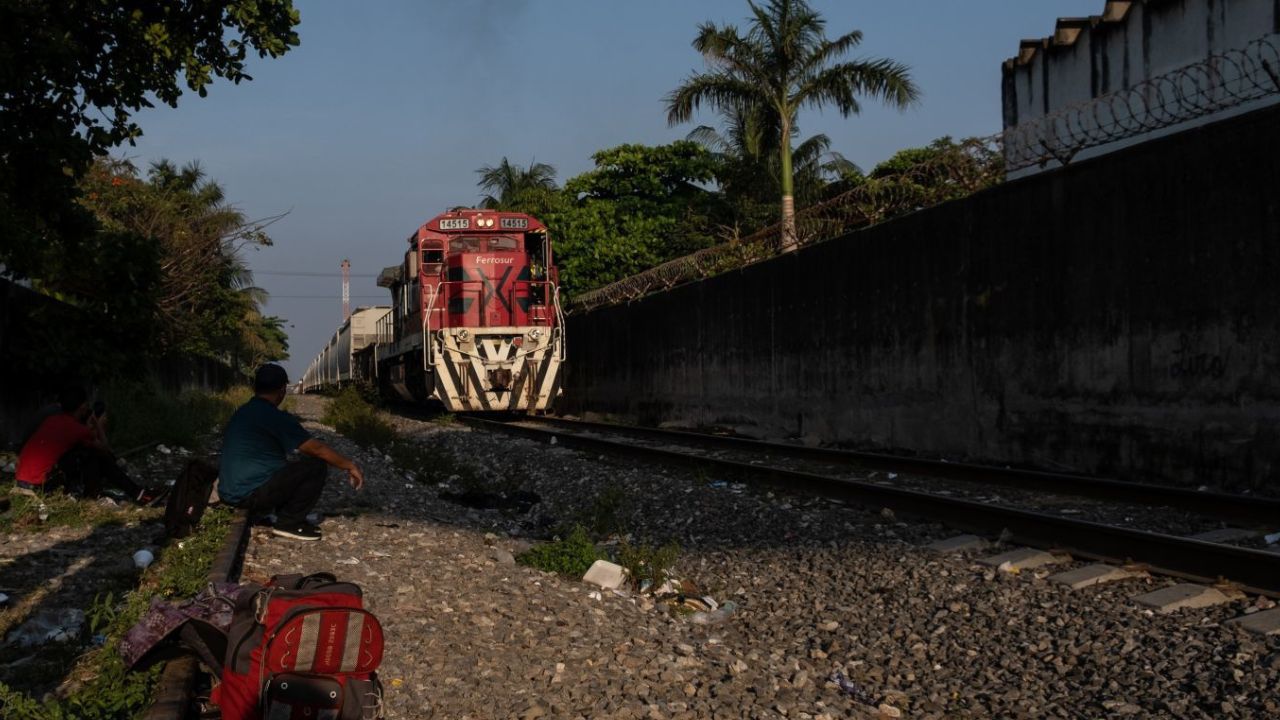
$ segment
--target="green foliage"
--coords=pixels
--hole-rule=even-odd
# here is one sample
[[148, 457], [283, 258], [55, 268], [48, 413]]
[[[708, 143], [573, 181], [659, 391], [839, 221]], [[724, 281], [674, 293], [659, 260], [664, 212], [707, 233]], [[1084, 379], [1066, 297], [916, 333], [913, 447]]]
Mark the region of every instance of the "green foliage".
[[605, 555], [597, 549], [583, 526], [575, 526], [569, 533], [550, 542], [538, 545], [516, 557], [519, 563], [545, 571], [580, 578], [596, 560], [605, 559]]
[[322, 422], [331, 426], [338, 432], [362, 447], [385, 449], [391, 447], [396, 437], [393, 428], [363, 396], [355, 386], [348, 386], [329, 402], [322, 417]]
[[104, 633], [114, 621], [119, 612], [119, 605], [113, 592], [97, 593], [90, 608], [86, 613], [90, 633], [95, 634]]
[[540, 217], [554, 204], [557, 189], [555, 179], [556, 169], [550, 165], [532, 161], [527, 168], [512, 164], [504, 156], [498, 166], [485, 166], [476, 171], [481, 177], [478, 186], [489, 193], [482, 200], [481, 207], [491, 209], [524, 212]]
[[252, 393], [246, 386], [238, 386], [220, 393], [189, 391], [176, 396], [158, 389], [153, 383], [121, 381], [108, 386], [104, 398], [107, 404], [108, 438], [114, 447], [123, 451], [156, 442], [193, 449], [199, 448], [213, 429], [224, 425], [234, 411], [251, 397]]
[[647, 544], [633, 545], [625, 541], [619, 546], [618, 563], [628, 571], [629, 579], [638, 589], [647, 581], [652, 583], [652, 588], [657, 589], [667, 580], [673, 577], [672, 570], [682, 550], [677, 543], [673, 542], [657, 547]]
[[189, 598], [203, 588], [214, 559], [228, 531], [235, 513], [227, 508], [213, 508], [206, 514], [196, 533], [179, 545], [171, 545], [144, 574], [141, 586], [114, 603], [112, 595], [96, 596], [88, 613], [92, 628], [106, 635], [105, 644], [82, 655], [76, 664], [76, 676], [84, 678], [84, 683], [68, 697], [40, 702], [16, 688], [0, 683], [0, 717], [28, 720], [124, 720], [138, 716], [150, 702], [156, 682], [163, 668], [160, 664], [144, 672], [128, 672], [118, 651], [120, 637], [141, 618], [153, 596], [165, 598]]
[[350, 389], [354, 389], [359, 395], [362, 400], [368, 405], [375, 408], [380, 408], [384, 406], [385, 400], [375, 383], [370, 382], [363, 380], [358, 380], [347, 387]]
[[0, 3], [0, 52], [7, 70], [0, 74], [0, 188], [0, 263], [10, 272], [29, 277], [54, 277], [49, 265], [71, 257], [86, 259], [85, 241], [92, 238], [93, 220], [74, 203], [79, 194], [76, 183], [97, 156], [142, 134], [131, 114], [158, 101], [175, 107], [185, 87], [203, 96], [212, 80], [220, 76], [236, 83], [250, 79], [244, 68], [250, 50], [261, 56], [278, 57], [297, 45], [300, 16], [290, 0], [231, 0], [215, 3], [158, 3], [138, 0], [104, 3], [93, 0], [29, 0]]
[[691, 197], [699, 195], [695, 182], [709, 182], [714, 178], [715, 166], [714, 159], [704, 148], [691, 141], [677, 141], [668, 145], [652, 146], [626, 144], [598, 151], [592, 157], [597, 167], [566, 182], [565, 190], [574, 195], [600, 199], [642, 198], [653, 201], [666, 201], [674, 196]]
[[1003, 157], [982, 140], [973, 137], [957, 142], [945, 135], [924, 147], [903, 149], [879, 164], [866, 175], [849, 173], [828, 188], [828, 193], [833, 195], [857, 189], [859, 211], [870, 221], [877, 221], [966, 196], [1001, 182], [1004, 176]]
[[[721, 113], [724, 125], [723, 132], [709, 126], [701, 126], [690, 132], [688, 138], [706, 147], [716, 159], [716, 178], [725, 202], [731, 209], [734, 229], [738, 235], [750, 234], [777, 222], [779, 218], [778, 199], [782, 193], [779, 135], [776, 119], [758, 110], [746, 107], [736, 107]], [[849, 173], [859, 173], [857, 166], [832, 150], [830, 137], [819, 133], [799, 143], [792, 152], [795, 202], [800, 208], [822, 200], [829, 183]]]
[[718, 26], [709, 22], [701, 25], [692, 46], [705, 58], [709, 71], [691, 76], [667, 96], [668, 122], [672, 125], [688, 121], [703, 104], [751, 122], [762, 141], [777, 148], [779, 176], [788, 241], [794, 242], [793, 213], [785, 202], [794, 196], [793, 140], [799, 108], [833, 106], [845, 117], [860, 113], [859, 97], [879, 98], [894, 107], [906, 108], [920, 96], [906, 66], [886, 59], [861, 59], [850, 62], [837, 62], [862, 42], [862, 32], [854, 30], [831, 40], [825, 35], [825, 20], [803, 0], [769, 0], [761, 5], [749, 3], [752, 14], [748, 31], [744, 35], [733, 25]]
[[[38, 498], [25, 495], [11, 495], [9, 508], [0, 515], [0, 532], [40, 533], [51, 527], [81, 527], [120, 523], [121, 519], [118, 511], [89, 500], [81, 500], [59, 491]], [[0, 491], [7, 492], [9, 486], [0, 486]]]
[[406, 439], [402, 439], [391, 444], [387, 451], [396, 467], [405, 472], [411, 472], [417, 482], [427, 484], [441, 484], [454, 475], [459, 476], [463, 489], [478, 489], [481, 483], [478, 475], [472, 467], [458, 461], [453, 454], [442, 448]]
[[543, 217], [553, 236], [562, 285], [571, 292], [596, 288], [714, 243], [713, 228], [719, 206], [714, 194], [698, 185], [714, 179], [715, 160], [705, 148], [687, 140], [661, 146], [623, 145], [594, 153], [596, 168], [568, 181], [557, 205]]
[[264, 362], [288, 358], [287, 336], [280, 318], [262, 316], [260, 307], [268, 295], [252, 284], [252, 276], [240, 255], [243, 246], [269, 246], [272, 242], [264, 230], [268, 222], [252, 222], [226, 201], [224, 188], [208, 178], [196, 162], [179, 168], [165, 159], [151, 165], [144, 180], [133, 165], [125, 161], [98, 160], [82, 182], [83, 202], [103, 227], [102, 235], [131, 239], [153, 255], [120, 264], [129, 268], [154, 268], [152, 275], [127, 278], [107, 287], [92, 273], [81, 282], [75, 279], [86, 274], [73, 267], [51, 279], [41, 280], [43, 287], [66, 290], [77, 298], [95, 298], [105, 293], [125, 293], [135, 300], [127, 316], [152, 325], [154, 338], [149, 338], [157, 353], [180, 353], [227, 360], [246, 373]]
[[[59, 283], [32, 282], [36, 293], [30, 293], [21, 320], [6, 328], [4, 365], [31, 377], [48, 379], [141, 376], [146, 366], [138, 349], [148, 347], [154, 336], [152, 321], [154, 308], [148, 289], [158, 277], [157, 255], [141, 240], [133, 236], [105, 233], [97, 234], [90, 228], [85, 228], [84, 255], [55, 257], [49, 264]], [[94, 291], [92, 295], [79, 295], [79, 290], [88, 288]]]
[[249, 222], [225, 201], [222, 187], [206, 178], [196, 163], [179, 168], [164, 160], [154, 164], [144, 180], [128, 162], [99, 159], [81, 181], [79, 207], [93, 223], [81, 229], [78, 253], [55, 253], [46, 258], [31, 283], [34, 290], [54, 300], [37, 302], [13, 338], [11, 366], [48, 378], [142, 378], [151, 359], [173, 356], [204, 356], [246, 372], [266, 361], [284, 359], [289, 353], [282, 319], [263, 316], [259, 309], [267, 295], [252, 285], [252, 277], [239, 254], [244, 245], [270, 245], [263, 223]]
[[[180, 547], [175, 543], [165, 549], [153, 586], [153, 593], [166, 598], [187, 598], [195, 595], [207, 585], [207, 578], [214, 558], [221, 547], [235, 517], [235, 510], [225, 507], [216, 507], [210, 509], [202, 519], [197, 533], [183, 540]], [[118, 619], [112, 627], [112, 632], [121, 632], [134, 624], [149, 603], [150, 597], [141, 592], [130, 596], [125, 619]]]
[[580, 524], [586, 527], [596, 537], [605, 537], [625, 532], [624, 517], [627, 506], [626, 493], [622, 486], [616, 483], [609, 483], [599, 490], [592, 499], [591, 504], [580, 516]]
[[867, 176], [868, 180], [901, 179], [922, 186], [930, 185], [939, 186], [946, 184], [948, 176], [984, 175], [1003, 176], [1003, 156], [978, 138], [969, 138], [956, 142], [948, 135], [935, 140], [925, 147], [903, 149], [877, 165]]

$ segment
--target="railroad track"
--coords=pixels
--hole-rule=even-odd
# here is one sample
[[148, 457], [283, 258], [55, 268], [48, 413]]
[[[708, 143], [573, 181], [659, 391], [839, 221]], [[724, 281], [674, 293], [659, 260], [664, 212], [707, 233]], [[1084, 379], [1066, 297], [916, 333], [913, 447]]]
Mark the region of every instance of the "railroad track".
[[[185, 656], [169, 662], [162, 671], [152, 703], [143, 716], [143, 720], [186, 720], [192, 716], [195, 704], [196, 680], [200, 665], [193, 656]], [[250, 524], [247, 511], [238, 511], [232, 523], [207, 577], [208, 582], [215, 583], [238, 580], [244, 551], [249, 538]]]
[[[1177, 508], [1197, 515], [1260, 523], [1280, 521], [1280, 500], [1187, 490], [1066, 474], [1040, 472], [797, 446], [686, 432], [546, 418], [497, 419], [462, 415], [461, 420], [472, 427], [513, 434], [583, 450], [644, 458], [766, 481], [792, 491], [808, 492], [846, 501], [930, 517], [956, 529], [1002, 537], [1012, 542], [1115, 563], [1139, 563], [1159, 573], [1206, 582], [1228, 581], [1246, 590], [1280, 597], [1280, 553], [1084, 519], [944, 494], [948, 491], [916, 489], [840, 475], [838, 468], [853, 466], [877, 472], [910, 473], [931, 478], [1012, 487], [1022, 490], [1118, 501], [1135, 505]], [[729, 458], [707, 450], [731, 451]]]

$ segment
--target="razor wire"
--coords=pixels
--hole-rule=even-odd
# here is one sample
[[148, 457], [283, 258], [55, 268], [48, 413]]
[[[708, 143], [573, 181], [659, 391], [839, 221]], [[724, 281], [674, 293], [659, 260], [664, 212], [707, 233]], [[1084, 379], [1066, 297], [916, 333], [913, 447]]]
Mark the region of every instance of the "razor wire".
[[1083, 150], [1166, 128], [1280, 93], [1280, 35], [1265, 35], [1241, 48], [1210, 56], [1204, 60], [1149, 79], [1132, 87], [1069, 106], [1044, 116], [1034, 118], [1010, 128], [998, 136], [1004, 147], [1007, 167], [1010, 172], [1056, 161], [1066, 165]]
[[1084, 150], [1166, 128], [1280, 93], [1280, 34], [1270, 34], [1246, 45], [1145, 81], [1130, 88], [1070, 106], [1020, 124], [989, 137], [968, 139], [943, 150], [939, 155], [904, 171], [866, 179], [859, 185], [834, 198], [797, 211], [792, 234], [780, 222], [744, 238], [730, 237], [727, 241], [669, 261], [632, 276], [576, 296], [569, 304], [571, 313], [633, 301], [650, 294], [751, 264], [798, 248], [837, 238], [858, 229], [967, 195], [1003, 181], [1006, 173], [1056, 162], [1065, 165]]

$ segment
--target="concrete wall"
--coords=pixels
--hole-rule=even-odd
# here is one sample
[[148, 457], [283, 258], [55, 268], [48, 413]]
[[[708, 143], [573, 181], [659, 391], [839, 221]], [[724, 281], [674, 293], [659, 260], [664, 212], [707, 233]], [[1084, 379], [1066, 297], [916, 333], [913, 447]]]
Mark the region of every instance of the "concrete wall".
[[1280, 484], [1280, 172], [1280, 108], [1271, 108], [1022, 180], [763, 263], [637, 301], [570, 317], [565, 411], [623, 414], [648, 423], [745, 426], [757, 433], [858, 446], [1231, 488]]
[[[1059, 18], [1053, 34], [1041, 39], [1023, 41], [1018, 55], [1004, 63], [1002, 91], [1005, 129], [1142, 84], [1147, 81], [1223, 53], [1239, 49], [1268, 34], [1280, 33], [1280, 3], [1275, 0], [1106, 0], [1099, 0], [1100, 15], [1082, 18]], [[1075, 159], [1083, 159], [1194, 126], [1280, 102], [1280, 93], [1220, 110], [1168, 128], [1162, 128], [1085, 151]], [[1100, 119], [1104, 125], [1114, 120], [1112, 109], [1103, 105], [1071, 121], [1070, 126], [1076, 130]], [[1239, 75], [1232, 66], [1216, 65], [1215, 84], [1230, 86]], [[1163, 114], [1142, 115], [1141, 97], [1120, 107], [1140, 110], [1137, 120], [1142, 124]], [[1014, 177], [1038, 172], [1040, 168], [1031, 168], [1014, 173]], [[1058, 141], [1051, 135], [1040, 140], [1053, 147]]]
[[[94, 393], [111, 379], [90, 377], [90, 369], [76, 366], [77, 358], [60, 356], [49, 349], [50, 336], [73, 337], [80, 348], [93, 348], [110, 341], [95, 333], [95, 320], [78, 309], [5, 279], [0, 279], [0, 449], [15, 448], [31, 429], [30, 425], [40, 408], [56, 399], [57, 392], [68, 382], [81, 384]], [[176, 394], [188, 390], [220, 391], [245, 380], [227, 365], [208, 358], [172, 356], [146, 359], [145, 370], [138, 372], [138, 379], [144, 379], [158, 390]]]

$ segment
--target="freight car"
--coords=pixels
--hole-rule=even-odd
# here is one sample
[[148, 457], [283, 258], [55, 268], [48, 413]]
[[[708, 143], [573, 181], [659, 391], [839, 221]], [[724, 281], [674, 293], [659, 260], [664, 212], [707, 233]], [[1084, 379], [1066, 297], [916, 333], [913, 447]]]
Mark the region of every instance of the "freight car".
[[300, 392], [311, 392], [330, 387], [336, 388], [368, 377], [367, 372], [361, 372], [358, 362], [359, 355], [376, 341], [376, 333], [379, 322], [393, 311], [390, 306], [358, 307], [335, 333], [309, 366], [303, 375], [300, 386]]
[[[564, 321], [551, 243], [545, 225], [527, 214], [462, 208], [436, 216], [422, 225], [407, 240], [408, 247], [400, 263], [382, 270], [377, 283], [391, 292], [391, 310], [376, 321], [370, 344], [352, 351], [348, 365], [350, 375], [376, 383], [384, 394], [415, 402], [437, 401], [450, 411], [546, 411], [560, 392], [560, 374], [565, 355]], [[304, 381], [304, 391], [335, 384], [324, 380], [314, 387]]]

